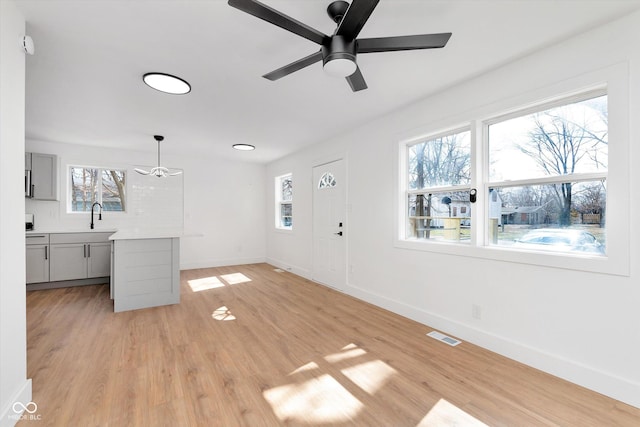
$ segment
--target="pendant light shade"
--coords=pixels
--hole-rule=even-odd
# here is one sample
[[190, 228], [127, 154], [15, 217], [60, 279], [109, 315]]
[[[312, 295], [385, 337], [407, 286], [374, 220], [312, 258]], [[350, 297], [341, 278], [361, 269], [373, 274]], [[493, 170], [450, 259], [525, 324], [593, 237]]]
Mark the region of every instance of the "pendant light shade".
[[170, 176], [174, 176], [179, 175], [183, 173], [181, 170], [171, 171], [167, 168], [160, 165], [160, 142], [163, 141], [164, 137], [160, 135], [154, 135], [154, 139], [156, 140], [158, 145], [157, 152], [157, 166], [147, 171], [143, 169], [137, 168], [133, 169], [138, 173], [144, 175], [151, 175], [155, 176], [159, 178]]

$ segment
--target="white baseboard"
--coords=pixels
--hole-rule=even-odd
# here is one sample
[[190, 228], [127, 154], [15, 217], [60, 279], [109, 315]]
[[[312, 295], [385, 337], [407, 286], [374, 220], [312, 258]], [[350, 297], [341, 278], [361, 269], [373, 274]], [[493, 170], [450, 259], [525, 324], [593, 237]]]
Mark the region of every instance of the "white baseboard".
[[[38, 416], [37, 411], [31, 414], [25, 412], [17, 413], [14, 410], [14, 404], [19, 401], [22, 405], [26, 405], [32, 401], [32, 379], [27, 379], [23, 384], [13, 395], [8, 402], [1, 402], [2, 411], [0, 414], [0, 427], [13, 427], [20, 419], [28, 419], [29, 416], [34, 417]], [[32, 419], [37, 420], [37, 418]]]
[[288, 271], [304, 278], [310, 280], [312, 275], [310, 270], [302, 268], [301, 267], [292, 265], [276, 259], [267, 257], [266, 262], [270, 264], [283, 270]]
[[452, 320], [424, 310], [363, 289], [349, 284], [345, 293], [403, 316], [434, 328], [440, 331], [548, 373], [638, 408], [640, 408], [640, 384], [553, 354], [478, 329], [466, 324]]
[[267, 262], [264, 257], [254, 257], [250, 258], [236, 258], [214, 259], [180, 262], [180, 270], [188, 270], [195, 269], [219, 267], [226, 266], [241, 265], [261, 263]]

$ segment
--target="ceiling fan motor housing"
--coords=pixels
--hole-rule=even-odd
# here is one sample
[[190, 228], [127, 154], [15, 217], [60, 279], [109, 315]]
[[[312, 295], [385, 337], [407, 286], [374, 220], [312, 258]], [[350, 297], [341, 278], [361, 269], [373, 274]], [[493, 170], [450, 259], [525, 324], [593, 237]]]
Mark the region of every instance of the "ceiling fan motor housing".
[[[332, 62], [346, 64], [346, 66], [353, 69], [349, 75], [356, 71], [356, 44], [355, 40], [347, 40], [342, 36], [334, 35], [330, 40], [330, 44], [322, 46], [323, 66], [330, 72], [331, 65], [327, 66], [328, 63]], [[344, 77], [344, 73], [338, 72], [340, 74]]]

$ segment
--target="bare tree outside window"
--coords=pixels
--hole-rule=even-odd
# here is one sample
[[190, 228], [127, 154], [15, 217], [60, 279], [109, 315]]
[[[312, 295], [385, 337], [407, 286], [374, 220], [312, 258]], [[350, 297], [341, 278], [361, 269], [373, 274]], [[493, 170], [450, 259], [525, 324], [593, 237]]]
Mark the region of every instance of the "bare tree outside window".
[[70, 187], [71, 212], [86, 212], [91, 210], [92, 205], [96, 202], [101, 203], [105, 211], [125, 211], [126, 203], [126, 175], [124, 171], [95, 168], [77, 167], [70, 167]]

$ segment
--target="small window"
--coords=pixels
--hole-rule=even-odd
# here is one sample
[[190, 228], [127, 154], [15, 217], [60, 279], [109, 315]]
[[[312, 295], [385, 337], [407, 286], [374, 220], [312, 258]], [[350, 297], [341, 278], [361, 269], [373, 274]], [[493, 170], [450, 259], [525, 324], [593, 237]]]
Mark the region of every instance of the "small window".
[[124, 212], [126, 209], [126, 173], [122, 170], [82, 167], [73, 165], [70, 169], [69, 189], [70, 195], [70, 205], [69, 212], [90, 212], [94, 203], [101, 203], [103, 211], [117, 211]]
[[332, 173], [329, 172], [325, 172], [321, 177], [318, 184], [318, 188], [321, 189], [329, 188], [334, 187], [337, 185], [335, 178]]
[[292, 229], [293, 209], [292, 210], [293, 196], [292, 173], [275, 178], [276, 210], [276, 228], [283, 229]]

